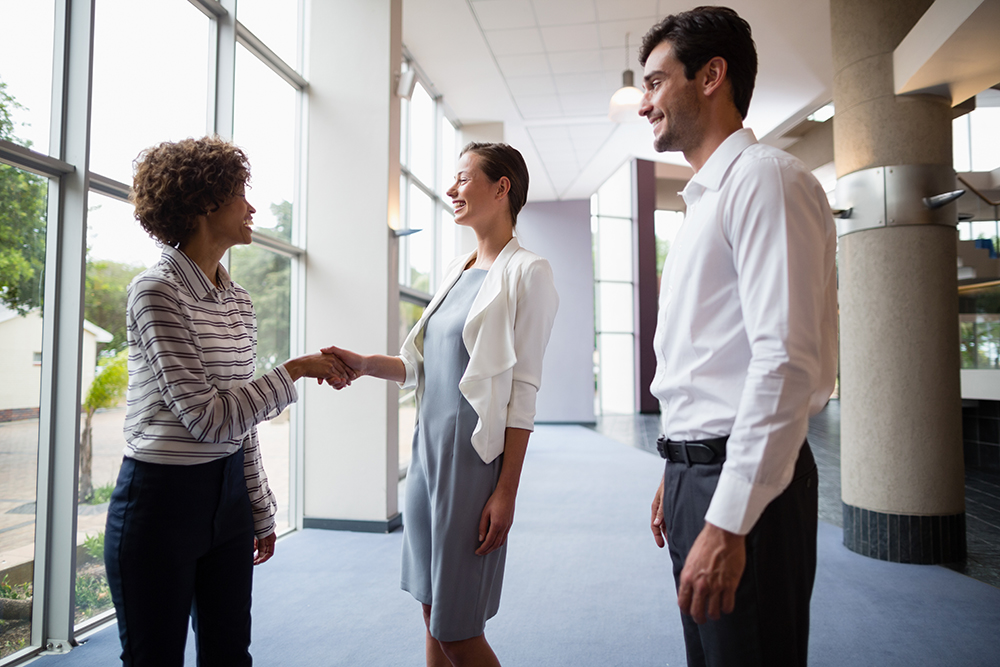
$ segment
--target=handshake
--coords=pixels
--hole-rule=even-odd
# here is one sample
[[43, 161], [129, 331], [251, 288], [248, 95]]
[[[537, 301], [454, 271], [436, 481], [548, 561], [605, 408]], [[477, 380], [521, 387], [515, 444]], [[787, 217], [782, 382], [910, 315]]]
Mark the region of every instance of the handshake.
[[318, 384], [326, 383], [338, 390], [350, 385], [352, 381], [365, 374], [369, 374], [366, 365], [366, 357], [333, 346], [322, 349], [319, 353], [307, 355], [289, 360], [284, 365], [293, 381], [303, 377], [308, 377], [317, 379]]

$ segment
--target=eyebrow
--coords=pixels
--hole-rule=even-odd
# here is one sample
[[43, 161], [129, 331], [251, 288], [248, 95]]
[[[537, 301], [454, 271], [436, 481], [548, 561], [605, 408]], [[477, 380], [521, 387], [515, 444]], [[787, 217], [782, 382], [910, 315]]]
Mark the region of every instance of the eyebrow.
[[656, 77], [665, 75], [665, 72], [661, 70], [656, 70], [652, 72], [643, 76], [643, 84], [648, 84], [652, 79]]

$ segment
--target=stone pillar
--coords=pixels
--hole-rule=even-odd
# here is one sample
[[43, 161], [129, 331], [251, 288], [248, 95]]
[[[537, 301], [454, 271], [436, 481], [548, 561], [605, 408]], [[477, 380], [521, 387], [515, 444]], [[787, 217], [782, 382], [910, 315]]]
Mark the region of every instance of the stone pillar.
[[632, 171], [633, 267], [635, 330], [635, 400], [636, 412], [644, 414], [659, 414], [659, 402], [650, 390], [656, 368], [655, 352], [653, 343], [658, 314], [658, 286], [656, 278], [656, 245], [655, 228], [656, 186], [655, 163], [647, 160], [634, 159], [631, 166]]
[[952, 154], [950, 100], [932, 95], [895, 96], [893, 78], [893, 51], [928, 7], [932, 0], [831, 0], [834, 68], [834, 143], [838, 182], [838, 208], [854, 207], [850, 217], [840, 221], [839, 258], [841, 351], [841, 455], [845, 545], [858, 553], [894, 562], [935, 563], [962, 560], [965, 555], [965, 522], [957, 309], [956, 233], [957, 212], [954, 203], [931, 211], [920, 200], [955, 188]]

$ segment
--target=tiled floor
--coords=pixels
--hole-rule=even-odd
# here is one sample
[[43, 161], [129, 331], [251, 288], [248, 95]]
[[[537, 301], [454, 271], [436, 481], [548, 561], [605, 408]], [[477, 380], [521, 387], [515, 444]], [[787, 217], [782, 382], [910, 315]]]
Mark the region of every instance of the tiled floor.
[[[966, 470], [966, 483], [967, 560], [963, 563], [949, 564], [949, 568], [996, 587], [1000, 587], [1000, 475], [973, 470]], [[843, 522], [840, 483], [840, 405], [838, 400], [831, 400], [825, 409], [810, 420], [808, 437], [819, 471], [819, 519], [842, 528]], [[599, 417], [595, 430], [615, 440], [655, 453], [659, 427], [659, 415], [609, 415]]]

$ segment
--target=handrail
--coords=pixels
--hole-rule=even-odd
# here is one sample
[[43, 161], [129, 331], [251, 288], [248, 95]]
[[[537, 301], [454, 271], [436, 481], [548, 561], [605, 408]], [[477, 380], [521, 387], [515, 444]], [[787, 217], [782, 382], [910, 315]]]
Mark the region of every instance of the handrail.
[[1000, 205], [1000, 201], [993, 201], [988, 198], [981, 192], [961, 176], [959, 174], [956, 178], [960, 181], [981, 199], [990, 205], [995, 207]]

